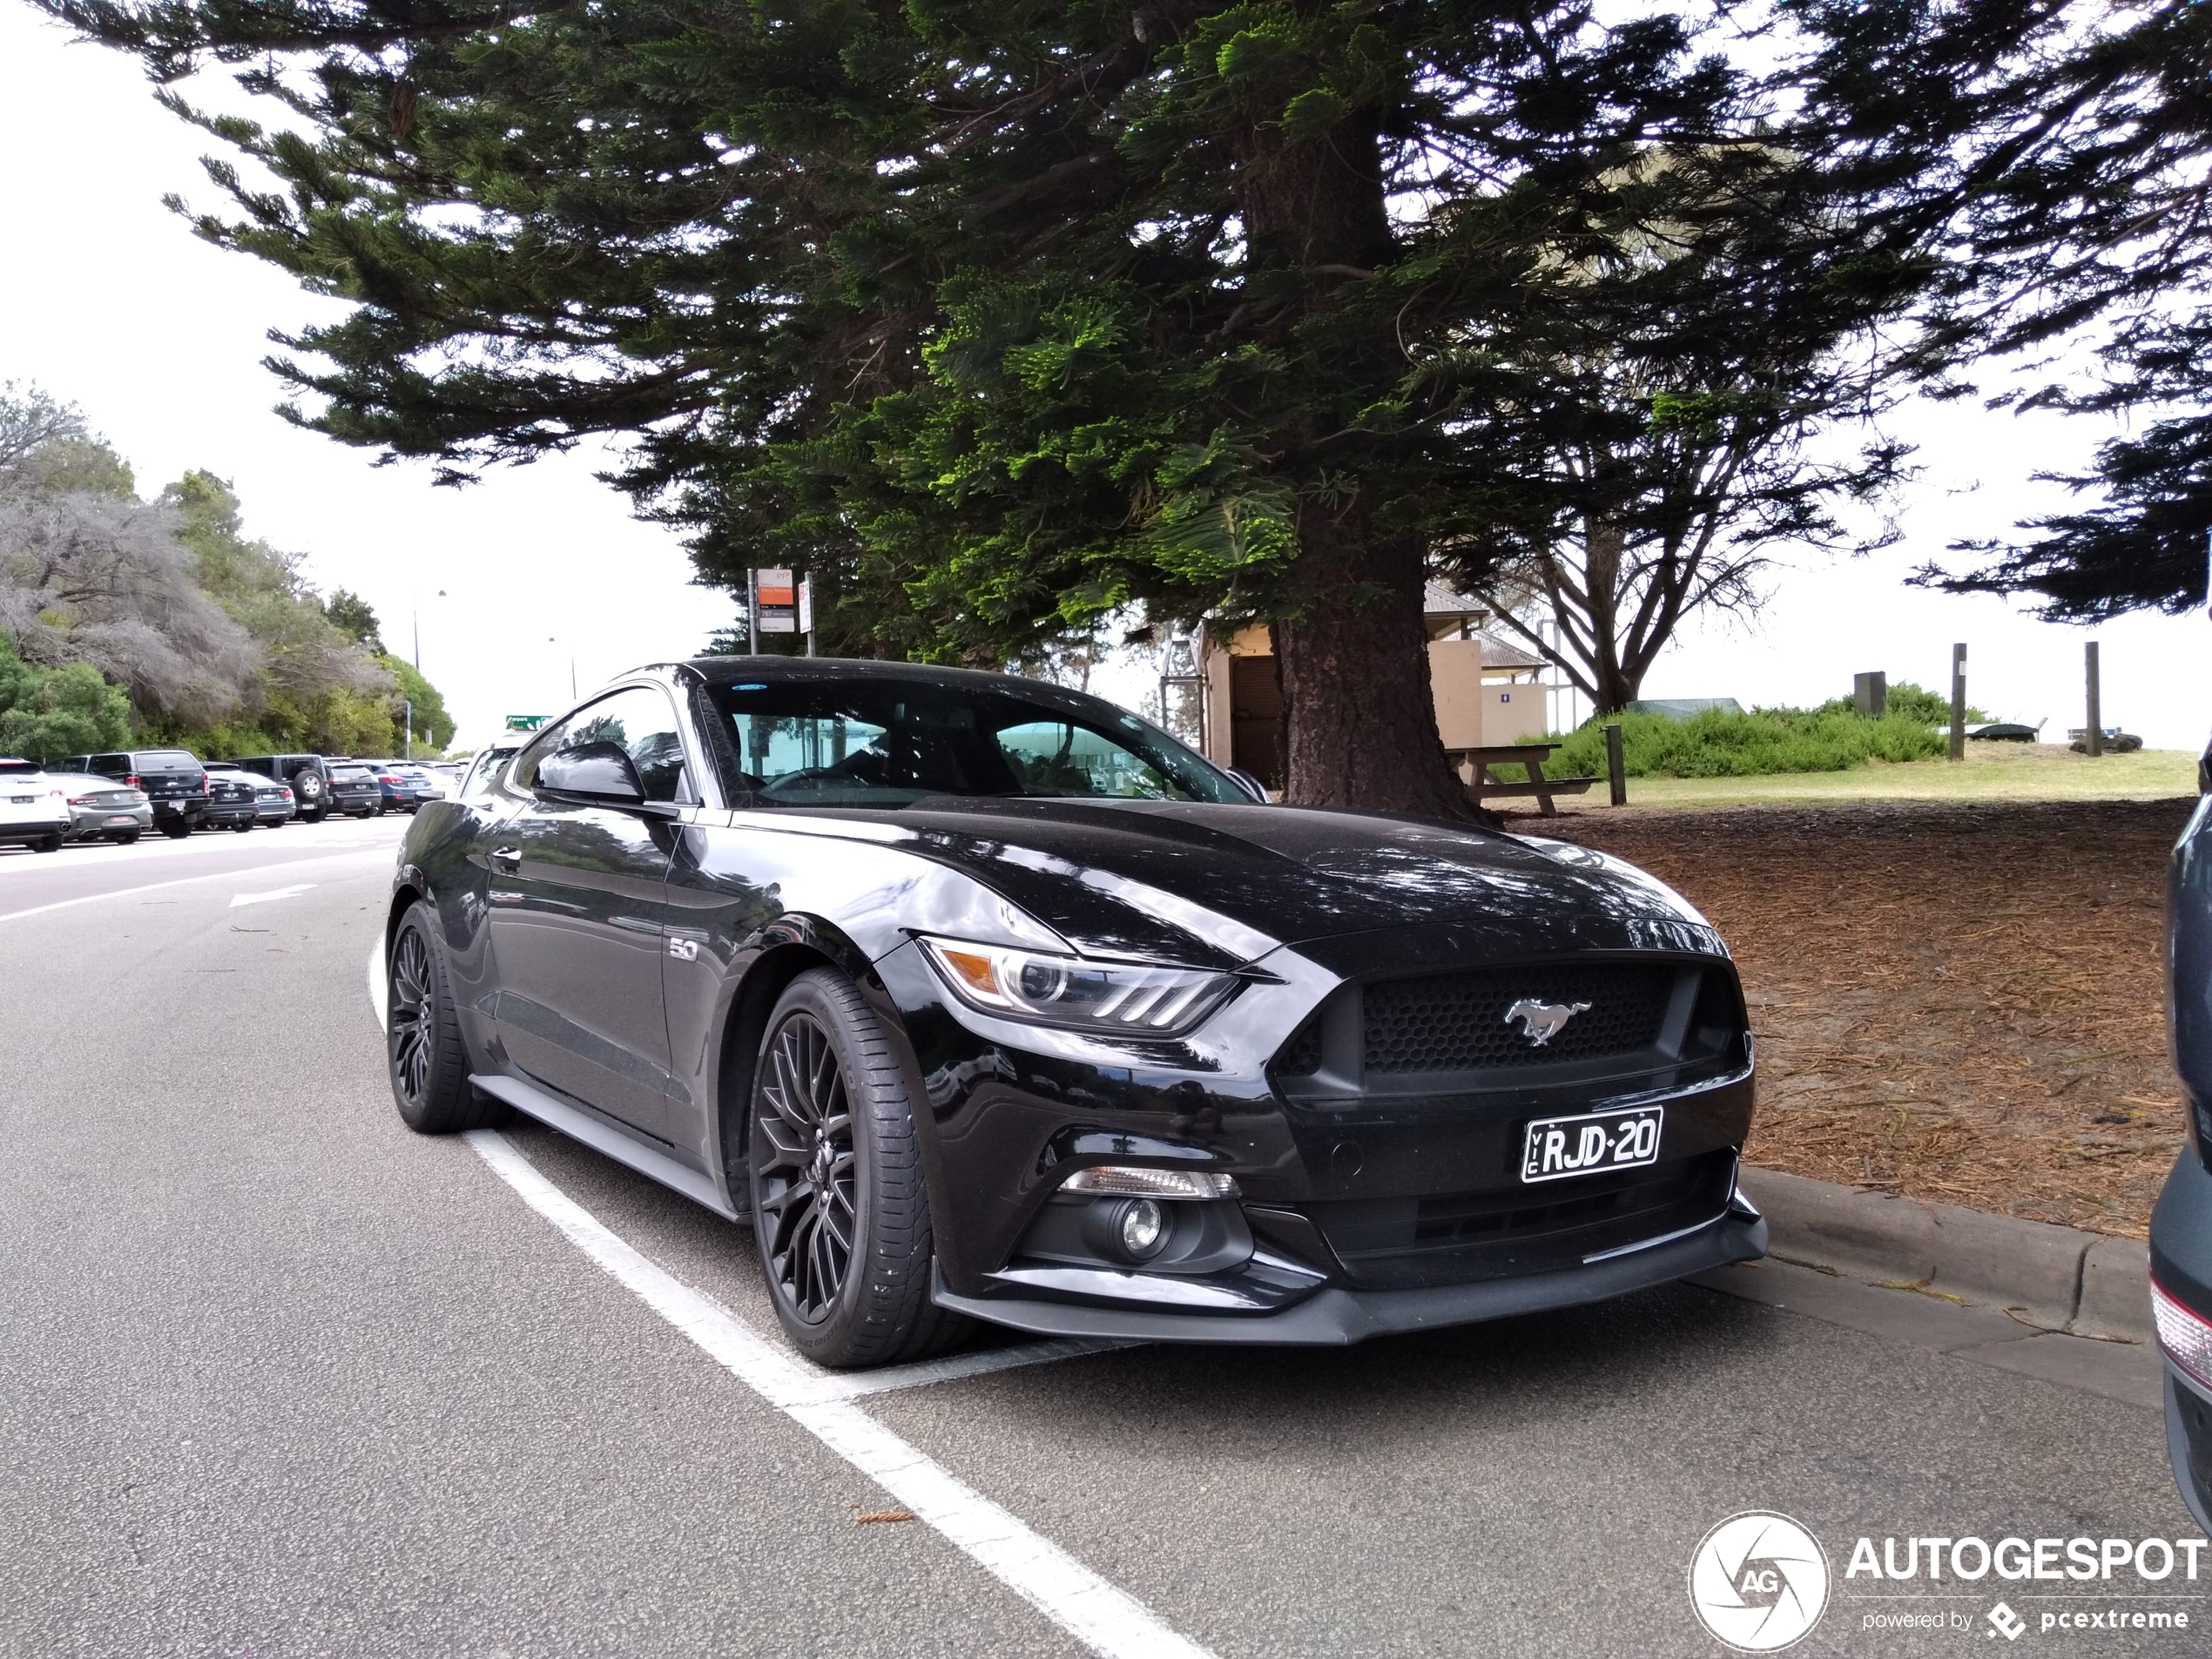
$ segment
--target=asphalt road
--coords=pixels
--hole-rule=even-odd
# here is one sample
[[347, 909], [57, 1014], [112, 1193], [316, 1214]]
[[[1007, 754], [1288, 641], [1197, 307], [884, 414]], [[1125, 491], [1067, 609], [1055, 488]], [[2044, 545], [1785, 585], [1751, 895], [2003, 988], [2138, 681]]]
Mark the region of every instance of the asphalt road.
[[[1700, 1538], [1737, 1511], [1779, 1511], [1821, 1540], [1835, 1579], [1829, 1608], [1794, 1653], [2202, 1653], [2212, 1648], [2212, 1558], [2199, 1581], [1887, 1584], [1844, 1575], [1858, 1536], [2195, 1538], [2165, 1466], [2153, 1358], [2142, 1349], [2020, 1334], [2001, 1317], [1769, 1264], [1594, 1308], [1331, 1352], [1131, 1347], [1043, 1359], [1014, 1339], [852, 1399], [781, 1351], [745, 1234], [579, 1148], [526, 1123], [477, 1142], [413, 1136], [391, 1109], [368, 975], [399, 825], [387, 821], [0, 858], [0, 1644], [6, 1655], [1011, 1655], [1211, 1651], [1219, 1655], [1702, 1655], [1723, 1651], [1693, 1617], [1685, 1576]], [[2044, 1613], [2150, 1608], [2191, 1615], [2186, 1631], [2041, 1629]], [[1958, 1613], [1956, 1631], [1870, 1629], [1868, 1615]], [[2001, 1596], [2027, 1621], [2017, 1643], [1985, 1623]], [[914, 1521], [856, 1521], [903, 1506], [926, 1511]]]

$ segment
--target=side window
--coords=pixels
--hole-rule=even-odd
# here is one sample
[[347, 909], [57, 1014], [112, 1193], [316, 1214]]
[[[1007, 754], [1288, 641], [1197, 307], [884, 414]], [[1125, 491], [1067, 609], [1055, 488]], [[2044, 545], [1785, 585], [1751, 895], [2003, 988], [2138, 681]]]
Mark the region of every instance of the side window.
[[614, 693], [579, 711], [531, 747], [529, 755], [516, 772], [516, 783], [523, 788], [535, 785], [538, 763], [551, 753], [599, 743], [612, 743], [625, 750], [636, 768], [648, 801], [688, 803], [696, 799], [671, 703], [664, 693], [652, 687], [637, 687]]
[[1039, 721], [1002, 728], [996, 735], [997, 742], [1025, 793], [1059, 796], [1102, 796], [1153, 799], [1183, 799], [1184, 795], [1142, 758], [1089, 727], [1062, 721]]

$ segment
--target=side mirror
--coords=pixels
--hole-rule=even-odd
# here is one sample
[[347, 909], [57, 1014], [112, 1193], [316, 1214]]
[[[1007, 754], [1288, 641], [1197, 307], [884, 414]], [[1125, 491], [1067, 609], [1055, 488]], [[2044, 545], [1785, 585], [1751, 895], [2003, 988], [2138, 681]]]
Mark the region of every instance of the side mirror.
[[645, 804], [645, 792], [637, 768], [628, 753], [616, 743], [599, 740], [548, 754], [537, 765], [536, 789], [550, 796], [615, 806], [639, 806]]
[[1265, 786], [1254, 774], [1244, 769], [1231, 766], [1224, 769], [1226, 775], [1256, 802], [1267, 805], [1271, 799]]

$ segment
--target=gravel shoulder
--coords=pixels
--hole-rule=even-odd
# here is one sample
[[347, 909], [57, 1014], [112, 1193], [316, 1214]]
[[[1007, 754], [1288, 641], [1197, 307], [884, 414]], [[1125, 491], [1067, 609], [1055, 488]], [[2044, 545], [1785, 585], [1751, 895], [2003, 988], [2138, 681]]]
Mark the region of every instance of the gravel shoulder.
[[2181, 1096], [2166, 1056], [2161, 974], [2163, 873], [2168, 853], [2195, 801], [2168, 800], [1979, 804], [1889, 802], [1676, 811], [1635, 808], [1514, 821], [1515, 828], [1592, 845], [1629, 859], [1677, 887], [1725, 934], [1742, 972], [1760, 1053], [1761, 1100], [1750, 1160], [1796, 1174], [2139, 1238], [2183, 1134]]

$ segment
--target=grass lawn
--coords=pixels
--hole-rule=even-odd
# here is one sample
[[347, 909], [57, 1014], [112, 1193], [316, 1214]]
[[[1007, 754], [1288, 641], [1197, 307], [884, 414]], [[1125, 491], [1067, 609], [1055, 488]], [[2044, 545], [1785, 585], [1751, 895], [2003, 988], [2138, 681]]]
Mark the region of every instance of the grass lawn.
[[[1968, 743], [1965, 761], [1870, 762], [1843, 772], [1710, 779], [1631, 778], [1627, 785], [1630, 806], [1697, 807], [1863, 800], [1986, 801], [2156, 799], [2197, 794], [2196, 755], [2185, 751], [2147, 751], [2089, 759], [2054, 744]], [[1561, 811], [1607, 813], [1606, 786], [1602, 778], [1585, 796], [1561, 798]], [[1531, 804], [1509, 799], [1499, 804], [1517, 814]]]

